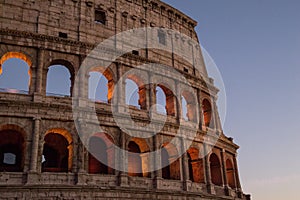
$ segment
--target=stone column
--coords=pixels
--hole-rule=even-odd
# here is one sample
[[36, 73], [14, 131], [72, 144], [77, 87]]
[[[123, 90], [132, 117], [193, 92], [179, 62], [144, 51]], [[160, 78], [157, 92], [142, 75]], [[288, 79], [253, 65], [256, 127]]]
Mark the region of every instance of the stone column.
[[221, 157], [222, 171], [223, 177], [222, 175], [223, 179], [223, 184], [226, 190], [228, 189], [228, 183], [226, 170], [225, 155], [225, 149], [222, 149], [221, 153]]
[[86, 173], [88, 169], [88, 161], [87, 156], [88, 158], [88, 153], [85, 148], [82, 142], [80, 140], [80, 142], [78, 141], [77, 151], [78, 157], [77, 156], [77, 161], [79, 161], [77, 168], [77, 176], [76, 185], [86, 185], [87, 175]]
[[118, 154], [119, 154], [119, 163], [118, 163], [120, 171], [119, 172], [119, 186], [124, 187], [128, 187], [128, 175], [126, 171], [128, 169], [127, 167], [128, 159], [128, 155], [126, 155], [126, 145], [125, 132], [124, 134], [121, 130], [119, 131], [120, 139], [119, 137], [120, 142], [119, 144], [121, 149]]
[[234, 163], [234, 170], [235, 174], [234, 172], [235, 177], [236, 187], [238, 191], [241, 191], [241, 185], [239, 179], [239, 175], [237, 163], [237, 155], [235, 154], [233, 159]]
[[204, 143], [203, 146], [204, 144], [204, 152], [205, 158], [204, 156], [205, 164], [205, 169], [204, 167], [205, 172], [207, 188], [207, 192], [211, 194], [215, 194], [215, 191], [211, 181], [211, 175], [210, 170], [211, 172], [209, 159], [208, 155], [209, 155], [207, 144]]
[[153, 141], [154, 150], [156, 153], [155, 152], [154, 165], [154, 169], [156, 169], [158, 170], [155, 170], [154, 185], [155, 188], [159, 189], [162, 181], [162, 176], [161, 159], [161, 151], [158, 151], [160, 148], [159, 136], [157, 135], [155, 135]]
[[81, 141], [77, 143], [77, 151], [78, 157], [77, 157], [78, 159], [77, 160], [79, 161], [77, 167], [77, 172], [80, 173], [84, 173], [85, 171], [85, 157], [84, 146]]
[[37, 101], [41, 101], [43, 83], [44, 59], [44, 49], [42, 48], [40, 48], [37, 53], [37, 65], [35, 77], [36, 77], [35, 84], [35, 89], [34, 93], [33, 98], [35, 102]]
[[150, 84], [149, 89], [149, 108], [152, 108], [150, 107], [156, 104], [156, 84], [152, 84], [154, 83]]
[[38, 167], [38, 162], [40, 162], [39, 155], [40, 157], [39, 153], [40, 133], [40, 124], [41, 118], [38, 117], [33, 119], [34, 121], [34, 125], [32, 139], [31, 146], [31, 150], [30, 155], [31, 153], [30, 162], [30, 170], [28, 171], [26, 185], [35, 185], [39, 184], [39, 177], [38, 173], [40, 170], [41, 166], [41, 162], [39, 166]]
[[41, 94], [42, 90], [42, 83], [43, 75], [44, 59], [44, 49], [42, 48], [41, 47], [38, 51], [38, 62], [36, 74], [36, 87], [35, 92], [39, 94]]
[[[181, 110], [182, 106], [181, 105], [181, 94], [179, 94], [179, 90], [180, 91], [178, 87], [178, 81], [176, 80], [174, 81], [175, 85], [175, 91], [176, 89], [174, 97], [175, 99], [176, 112], [175, 114], [178, 124], [180, 123], [181, 115], [182, 117]], [[178, 98], [180, 99], [177, 99]]]
[[145, 98], [146, 110], [149, 112], [153, 102], [154, 102], [152, 98], [152, 96], [156, 96], [153, 92], [152, 87], [153, 87], [151, 83], [151, 76], [152, 78], [151, 74], [152, 72], [147, 71], [147, 80], [146, 85], [142, 86], [144, 87], [146, 91]]
[[217, 106], [216, 101], [217, 100], [213, 99], [213, 108], [214, 112], [213, 112], [214, 114], [215, 128], [218, 134], [220, 134], [222, 131], [222, 127], [219, 115]]
[[[182, 179], [183, 183], [183, 186], [184, 190], [189, 191], [191, 184], [190, 176], [189, 171], [189, 163], [188, 165], [189, 160], [188, 157], [187, 152], [183, 152], [185, 153], [182, 156], [182, 160], [181, 158], [182, 163], [182, 167], [183, 181]], [[187, 138], [181, 138], [181, 143], [182, 153], [185, 149], [185, 139]]]
[[199, 130], [202, 130], [202, 125], [204, 124], [203, 119], [203, 115], [202, 111], [203, 111], [202, 107], [201, 96], [201, 90], [199, 89], [197, 89], [197, 96], [198, 106], [199, 112], [197, 113], [199, 117]]
[[[235, 154], [233, 159], [234, 165], [234, 172], [236, 187], [236, 192], [239, 198], [244, 198], [244, 194], [243, 194], [239, 178], [238, 166], [237, 163], [237, 155]], [[249, 198], [250, 200], [250, 194], [248, 198], [246, 194], [246, 198], [248, 199]]]
[[72, 142], [74, 143], [74, 149], [76, 145], [77, 146], [76, 151], [77, 156], [75, 157], [78, 158], [74, 161], [77, 161], [77, 176], [76, 185], [86, 185], [88, 166], [88, 152], [84, 145], [84, 143], [87, 143], [87, 135], [85, 134], [88, 129], [87, 124], [85, 120], [86, 116], [80, 116], [82, 117], [78, 118], [76, 122], [78, 126], [77, 133], [78, 131], [78, 135], [76, 141]]
[[189, 191], [191, 186], [191, 183], [189, 171], [189, 166], [188, 164], [189, 160], [187, 154], [187, 153], [186, 151], [183, 155], [182, 160], [183, 164], [182, 162], [183, 170], [183, 178], [184, 190]]
[[[114, 93], [118, 95], [117, 98], [114, 99], [118, 101], [114, 103], [117, 105], [116, 106], [116, 112], [120, 113], [124, 113], [125, 112], [126, 102], [126, 93], [125, 89], [126, 87], [126, 83], [124, 79], [123, 81], [118, 83], [118, 87], [116, 84], [115, 90], [117, 91]], [[117, 81], [121, 81], [120, 79], [123, 75], [123, 65], [119, 63], [118, 62], [116, 67], [117, 71]]]
[[[77, 151], [79, 142], [78, 142], [80, 139], [78, 134], [77, 133], [75, 137], [73, 137], [73, 141], [69, 144], [67, 148], [68, 148], [69, 153], [68, 156], [69, 154], [68, 163], [68, 167], [73, 173], [78, 172], [78, 156]], [[69, 164], [70, 163], [72, 164]]]
[[76, 95], [80, 98], [84, 99], [88, 99], [88, 89], [89, 85], [88, 87], [89, 79], [90, 75], [85, 73], [85, 70], [81, 70], [83, 71], [79, 74], [78, 75], [79, 83], [77, 79], [77, 87], [79, 88], [74, 88], [72, 92], [73, 97], [75, 95], [75, 91], [78, 95]]
[[37, 172], [38, 153], [39, 149], [40, 128], [40, 124], [41, 118], [37, 117], [38, 118], [34, 118], [34, 127], [32, 139], [31, 157], [30, 170], [32, 172]]

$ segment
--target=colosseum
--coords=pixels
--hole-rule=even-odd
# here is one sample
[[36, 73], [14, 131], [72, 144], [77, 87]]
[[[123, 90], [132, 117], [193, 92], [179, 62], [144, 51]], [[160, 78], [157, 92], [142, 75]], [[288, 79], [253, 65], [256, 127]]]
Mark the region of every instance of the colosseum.
[[[0, 199], [12, 200], [17, 199], [63, 200], [96, 199], [200, 199], [240, 199], [249, 200], [250, 196], [243, 193], [239, 179], [237, 160], [237, 151], [239, 146], [234, 143], [233, 139], [224, 135], [217, 107], [218, 90], [214, 85], [214, 81], [208, 75], [198, 38], [195, 29], [197, 22], [178, 10], [159, 0], [0, 0], [0, 137]], [[96, 48], [102, 53], [97, 55], [92, 53]]]

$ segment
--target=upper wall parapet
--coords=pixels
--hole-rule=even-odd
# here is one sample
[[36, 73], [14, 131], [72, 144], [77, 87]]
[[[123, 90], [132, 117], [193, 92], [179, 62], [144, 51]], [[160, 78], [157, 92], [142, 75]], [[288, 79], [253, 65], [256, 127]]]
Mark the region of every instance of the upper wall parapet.
[[185, 14], [175, 8], [174, 8], [167, 4], [159, 0], [126, 0], [126, 1], [137, 5], [142, 6], [150, 11], [153, 11], [173, 21], [174, 22], [180, 23], [185, 27], [194, 28], [197, 26], [197, 22]]
[[[100, 41], [112, 36], [116, 33], [134, 28], [147, 27], [160, 27], [169, 28], [180, 32], [198, 41], [197, 35], [194, 29], [197, 24], [197, 22], [178, 10], [163, 2], [158, 0], [67, 0], [48, 1], [44, 0], [17, 0], [13, 1], [5, 0], [0, 0], [0, 15], [1, 19], [0, 28], [6, 28], [32, 32], [54, 36], [68, 37], [69, 39], [83, 41], [81, 42], [93, 41], [102, 42]], [[95, 23], [100, 16], [100, 23]], [[97, 11], [103, 11], [103, 16]]]

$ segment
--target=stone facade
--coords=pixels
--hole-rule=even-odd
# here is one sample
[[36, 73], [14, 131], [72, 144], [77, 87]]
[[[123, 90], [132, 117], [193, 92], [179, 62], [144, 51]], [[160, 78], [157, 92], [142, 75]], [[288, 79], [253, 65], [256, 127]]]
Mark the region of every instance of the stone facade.
[[[0, 0], [0, 68], [9, 58], [17, 58], [26, 62], [29, 67], [30, 84], [27, 93], [14, 93], [0, 90], [0, 138], [1, 163], [0, 168], [0, 199], [50, 199], [207, 199], [250, 199], [250, 196], [243, 193], [239, 180], [237, 161], [237, 145], [223, 133], [216, 105], [218, 89], [214, 87], [213, 80], [208, 77], [199, 45], [191, 41], [198, 41], [194, 28], [198, 23], [181, 12], [158, 0], [60, 0], [54, 1], [22, 0]], [[73, 88], [76, 76], [84, 59], [102, 41], [124, 31], [143, 27], [163, 27], [183, 33], [186, 37], [174, 35], [172, 41], [183, 40], [185, 48], [192, 57], [193, 64], [189, 64], [179, 56], [152, 49], [140, 49], [134, 53], [127, 53], [111, 64], [109, 72], [102, 72], [108, 80], [108, 87], [113, 86], [121, 76], [131, 69], [145, 63], [156, 63], [163, 64], [179, 71], [191, 84], [196, 95], [197, 107], [188, 108], [188, 122], [181, 119], [181, 109], [182, 102], [174, 97], [161, 85], [167, 97], [166, 105], [167, 121], [160, 133], [151, 138], [141, 139], [132, 137], [122, 131], [114, 121], [110, 104], [112, 90], [108, 89], [108, 103], [94, 102], [88, 99], [88, 84], [83, 85], [77, 90]], [[73, 93], [78, 93], [86, 118], [90, 118], [90, 109], [94, 103], [98, 119], [88, 120], [80, 123], [87, 131], [93, 120], [100, 121], [104, 132], [91, 136], [99, 137], [106, 147], [107, 160], [113, 165], [119, 163], [129, 168], [129, 164], [115, 152], [109, 152], [109, 142], [126, 150], [134, 149], [137, 145], [139, 153], [147, 153], [161, 148], [172, 140], [178, 129], [178, 124], [182, 124], [186, 137], [193, 142], [186, 153], [173, 162], [171, 149], [166, 152], [171, 164], [166, 168], [152, 172], [128, 173], [101, 166], [89, 153], [79, 137], [80, 133], [74, 123], [72, 104]], [[54, 65], [62, 65], [68, 69], [71, 77], [70, 96], [59, 96], [46, 93], [48, 68]], [[144, 86], [135, 78], [131, 78], [139, 85], [140, 109], [129, 107], [131, 116], [138, 124], [149, 124], [149, 108], [156, 103], [155, 92], [157, 85], [152, 84]], [[43, 164], [43, 157], [47, 152], [57, 159], [54, 164]], [[4, 162], [7, 152], [15, 156], [15, 163], [10, 165]], [[188, 138], [191, 124], [196, 125], [197, 133], [196, 137]], [[129, 109], [116, 105], [117, 113], [122, 114]], [[124, 101], [124, 90], [122, 86], [119, 92], [120, 101]], [[197, 120], [192, 112], [200, 113]], [[55, 149], [57, 154], [55, 157], [50, 149]], [[152, 77], [146, 70], [146, 77]], [[110, 142], [103, 140], [104, 135]], [[173, 86], [176, 90], [176, 79]], [[165, 37], [171, 37], [167, 32]]]

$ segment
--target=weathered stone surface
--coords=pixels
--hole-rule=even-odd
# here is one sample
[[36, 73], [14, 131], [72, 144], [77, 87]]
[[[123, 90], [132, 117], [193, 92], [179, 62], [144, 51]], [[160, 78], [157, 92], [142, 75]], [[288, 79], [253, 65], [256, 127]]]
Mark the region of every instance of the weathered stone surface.
[[[199, 45], [191, 40], [198, 40], [194, 28], [197, 23], [192, 19], [181, 12], [158, 0], [66, 0], [48, 1], [26, 0], [0, 0], [0, 51], [1, 65], [8, 59], [14, 57], [19, 58], [30, 64], [30, 81], [28, 94], [16, 94], [0, 91], [0, 136], [4, 135], [8, 138], [0, 139], [0, 149], [11, 142], [8, 133], [18, 134], [21, 159], [18, 169], [8, 172], [5, 167], [0, 169], [0, 199], [72, 200], [113, 199], [202, 199], [251, 199], [243, 194], [239, 181], [236, 159], [237, 145], [224, 135], [219, 120], [216, 103], [218, 89], [214, 87], [207, 74]], [[116, 84], [119, 76], [140, 65], [153, 62], [175, 68], [188, 80], [193, 89], [198, 107], [192, 104], [188, 105], [190, 121], [181, 120], [181, 99], [175, 101], [174, 97], [166, 91], [168, 103], [166, 106], [168, 113], [166, 124], [156, 137], [144, 139], [142, 144], [137, 141], [143, 154], [155, 150], [170, 142], [177, 132], [180, 123], [184, 137], [191, 141], [191, 146], [186, 154], [176, 160], [170, 165], [170, 178], [164, 178], [163, 170], [147, 173], [143, 172], [140, 178], [108, 168], [106, 174], [89, 174], [89, 156], [79, 137], [80, 133], [74, 123], [71, 97], [50, 96], [46, 94], [47, 73], [50, 66], [54, 64], [64, 65], [71, 73], [72, 91], [76, 75], [84, 58], [102, 41], [122, 31], [142, 27], [162, 27], [172, 29], [185, 34], [187, 37], [174, 36], [174, 49], [185, 49], [191, 57], [183, 58], [172, 53], [151, 49], [139, 49], [139, 56], [128, 52], [111, 65], [110, 86]], [[119, 102], [112, 108], [108, 97], [108, 103], [96, 103], [95, 107], [97, 115], [93, 115], [94, 102], [88, 100], [88, 88], [87, 84], [80, 87], [81, 96], [78, 105], [83, 110], [80, 124], [86, 131], [100, 121], [101, 127], [115, 145], [128, 150], [129, 143], [136, 139], [121, 131], [113, 118], [112, 110], [122, 117], [128, 110], [137, 125], [144, 126], [150, 123], [149, 109], [155, 102], [155, 85], [140, 86], [140, 104], [142, 109], [123, 106]], [[41, 163], [47, 137], [54, 132], [64, 137], [68, 143], [67, 164], [63, 172], [56, 169], [44, 169]], [[150, 79], [172, 79], [171, 87], [185, 95], [183, 88], [176, 88], [178, 81], [171, 73], [149, 77], [150, 72], [144, 71], [144, 75]], [[110, 161], [114, 165], [121, 164], [128, 167], [117, 153], [106, 151]], [[105, 11], [105, 24], [95, 23], [95, 10]], [[119, 101], [125, 101], [124, 87], [119, 90]], [[151, 165], [155, 164], [143, 156], [142, 161]], [[122, 124], [131, 124], [130, 120], [124, 117]], [[207, 107], [201, 104], [205, 99], [211, 104]], [[159, 126], [162, 121], [156, 120], [152, 126]], [[185, 59], [193, 59], [193, 64], [187, 63]], [[211, 155], [216, 155], [218, 163]], [[197, 112], [200, 116], [197, 123]], [[197, 134], [192, 136], [196, 128]], [[88, 139], [95, 133], [91, 132]], [[128, 46], [133, 41], [127, 41]], [[112, 49], [107, 49], [108, 55]], [[135, 132], [141, 132], [137, 127]], [[218, 173], [214, 173], [216, 166]], [[156, 114], [158, 118], [163, 116]]]

